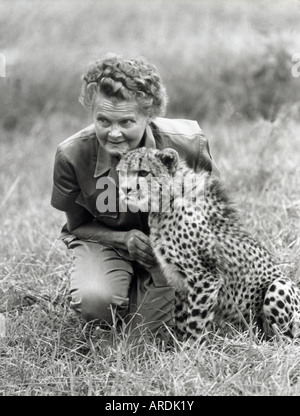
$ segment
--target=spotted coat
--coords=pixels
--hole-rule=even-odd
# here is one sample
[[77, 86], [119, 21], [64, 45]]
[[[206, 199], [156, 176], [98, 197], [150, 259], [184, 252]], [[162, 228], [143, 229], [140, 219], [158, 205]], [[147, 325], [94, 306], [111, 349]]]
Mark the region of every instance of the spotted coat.
[[129, 190], [128, 197], [132, 204], [137, 204], [140, 210], [149, 211], [150, 240], [157, 259], [169, 283], [176, 289], [175, 304], [175, 325], [178, 334], [183, 337], [190, 336], [197, 339], [204, 330], [210, 330], [216, 326], [225, 327], [226, 323], [247, 325], [254, 321], [268, 336], [278, 332], [293, 337], [297, 335], [299, 329], [300, 293], [295, 283], [284, 275], [267, 250], [247, 232], [243, 229], [236, 210], [226, 193], [220, 179], [204, 171], [195, 172], [179, 159], [177, 152], [171, 149], [165, 149], [161, 151], [142, 148], [130, 152], [123, 156], [119, 165], [119, 170], [126, 170]]

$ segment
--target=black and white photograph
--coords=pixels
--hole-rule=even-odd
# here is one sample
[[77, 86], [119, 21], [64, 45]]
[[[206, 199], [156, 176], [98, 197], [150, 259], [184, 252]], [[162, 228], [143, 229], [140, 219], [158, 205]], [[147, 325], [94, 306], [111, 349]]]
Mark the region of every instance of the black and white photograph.
[[142, 413], [159, 411], [200, 412], [205, 397], [300, 396], [300, 0], [0, 0], [0, 392], [0, 396], [99, 397], [99, 411]]

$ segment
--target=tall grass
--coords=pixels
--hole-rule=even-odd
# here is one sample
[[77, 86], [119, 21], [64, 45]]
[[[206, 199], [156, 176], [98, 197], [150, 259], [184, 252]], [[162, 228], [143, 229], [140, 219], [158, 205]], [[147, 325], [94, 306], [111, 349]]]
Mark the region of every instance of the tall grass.
[[142, 337], [138, 346], [131, 346], [126, 333], [116, 334], [114, 345], [106, 345], [95, 335], [85, 336], [80, 319], [69, 310], [68, 295], [70, 258], [62, 244], [55, 240], [65, 216], [50, 207], [53, 159], [56, 146], [61, 141], [90, 122], [89, 117], [77, 103], [81, 76], [89, 61], [110, 50], [127, 55], [142, 54], [157, 65], [167, 85], [170, 98], [169, 117], [197, 118], [211, 142], [212, 151], [228, 190], [240, 210], [246, 228], [267, 246], [287, 274], [298, 283], [300, 276], [300, 235], [299, 231], [300, 185], [300, 129], [296, 97], [300, 80], [292, 77], [290, 71], [290, 54], [297, 52], [299, 7], [296, 1], [274, 3], [270, 1], [217, 3], [203, 1], [155, 0], [141, 1], [125, 0], [73, 1], [3, 0], [0, 5], [0, 52], [7, 56], [7, 79], [0, 78], [1, 121], [0, 126], [0, 311], [6, 318], [6, 338], [0, 340], [0, 395], [295, 395], [299, 395], [300, 358], [298, 341], [265, 342], [249, 333], [230, 329], [228, 334], [211, 334], [210, 342], [187, 345], [176, 342], [175, 349], [169, 350]]

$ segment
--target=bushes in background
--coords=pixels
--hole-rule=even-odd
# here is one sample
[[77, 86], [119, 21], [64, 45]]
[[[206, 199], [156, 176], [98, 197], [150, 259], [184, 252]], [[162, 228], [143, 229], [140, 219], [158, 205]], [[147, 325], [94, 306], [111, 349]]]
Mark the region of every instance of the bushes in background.
[[[0, 103], [3, 128], [13, 129], [21, 122], [28, 127], [37, 116], [47, 109], [51, 111], [62, 111], [78, 117], [87, 117], [78, 102], [81, 75], [86, 69], [88, 63], [109, 50], [131, 56], [144, 55], [159, 68], [167, 87], [170, 98], [167, 116], [213, 120], [217, 117], [227, 118], [238, 116], [252, 119], [258, 116], [273, 120], [283, 105], [291, 105], [298, 102], [300, 79], [292, 76], [292, 55], [297, 52], [299, 33], [297, 27], [300, 11], [299, 5], [291, 0], [282, 5], [263, 0], [255, 2], [243, 1], [223, 3], [191, 0], [146, 0], [138, 2], [134, 0], [93, 1], [63, 0], [58, 2], [25, 0], [10, 2], [5, 0], [0, 7], [0, 22], [2, 38], [0, 49], [7, 57], [7, 79], [0, 79]], [[19, 29], [12, 31], [12, 27]]]

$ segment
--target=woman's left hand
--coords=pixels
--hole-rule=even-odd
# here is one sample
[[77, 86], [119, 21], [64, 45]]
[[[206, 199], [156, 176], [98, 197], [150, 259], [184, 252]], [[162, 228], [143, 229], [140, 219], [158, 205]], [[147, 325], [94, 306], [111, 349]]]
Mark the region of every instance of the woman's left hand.
[[125, 238], [125, 244], [127, 248], [129, 254], [131, 258], [139, 263], [144, 267], [148, 269], [156, 265], [156, 260], [151, 246], [149, 237], [141, 231], [136, 229], [134, 229], [127, 232]]

